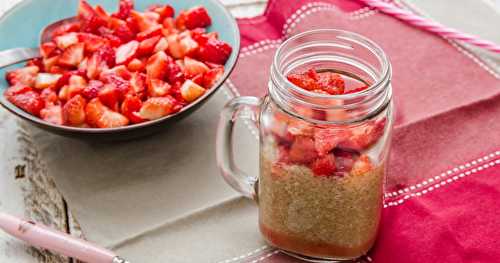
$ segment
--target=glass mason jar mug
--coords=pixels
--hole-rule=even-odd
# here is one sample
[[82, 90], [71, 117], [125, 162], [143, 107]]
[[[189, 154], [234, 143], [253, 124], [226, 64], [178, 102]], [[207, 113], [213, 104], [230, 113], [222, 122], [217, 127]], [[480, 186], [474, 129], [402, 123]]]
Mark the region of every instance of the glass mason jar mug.
[[[257, 201], [259, 206], [259, 223], [261, 232], [268, 243], [286, 252], [304, 259], [344, 260], [353, 259], [363, 255], [371, 248], [376, 238], [383, 206], [383, 193], [393, 120], [393, 113], [391, 83], [391, 67], [383, 51], [374, 43], [360, 35], [340, 30], [321, 29], [301, 33], [285, 41], [277, 50], [272, 64], [268, 95], [262, 99], [251, 97], [238, 97], [228, 103], [221, 114], [217, 137], [217, 160], [224, 179], [233, 187], [244, 195]], [[237, 168], [232, 158], [232, 128], [237, 118], [249, 118], [255, 121], [260, 137], [260, 175], [256, 177], [249, 176]], [[342, 86], [343, 91], [330, 93], [308, 89], [303, 82], [311, 81], [307, 76], [300, 81], [300, 77], [309, 74], [321, 81], [322, 76], [334, 76], [343, 82], [339, 85], [331, 81], [327, 85]], [[299, 82], [295, 81], [293, 76], [299, 76]], [[239, 114], [246, 110], [252, 114]]]

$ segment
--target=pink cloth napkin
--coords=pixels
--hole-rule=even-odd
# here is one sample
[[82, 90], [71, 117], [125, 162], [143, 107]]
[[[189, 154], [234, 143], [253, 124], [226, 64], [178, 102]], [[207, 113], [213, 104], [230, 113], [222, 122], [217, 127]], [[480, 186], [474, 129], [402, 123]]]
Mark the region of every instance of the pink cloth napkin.
[[[396, 109], [396, 126], [391, 157], [383, 224], [377, 244], [368, 257], [376, 262], [498, 262], [500, 242], [500, 217], [496, 214], [500, 207], [500, 178], [494, 175], [500, 173], [500, 88], [500, 76], [469, 52], [442, 38], [409, 26], [393, 18], [369, 9], [354, 1], [336, 0], [308, 1], [270, 0], [264, 15], [248, 19], [240, 19], [239, 24], [242, 36], [242, 50], [238, 64], [229, 82], [230, 86], [242, 95], [262, 96], [266, 94], [269, 69], [275, 49], [283, 39], [300, 32], [315, 28], [335, 28], [357, 32], [370, 38], [379, 44], [387, 53], [393, 66], [393, 86]], [[279, 252], [261, 260], [271, 262], [287, 262]]]

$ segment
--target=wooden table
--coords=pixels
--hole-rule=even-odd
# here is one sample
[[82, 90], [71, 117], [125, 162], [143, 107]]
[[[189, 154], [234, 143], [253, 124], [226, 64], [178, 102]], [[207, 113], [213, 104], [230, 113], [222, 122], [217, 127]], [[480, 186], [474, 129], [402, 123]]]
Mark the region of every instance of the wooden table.
[[[4, 109], [0, 108], [0, 142], [1, 147], [0, 170], [4, 171], [0, 175], [0, 210], [17, 215], [25, 215], [51, 226], [75, 235], [80, 235], [80, 230], [75, 223], [63, 198], [59, 193], [53, 181], [44, 169], [42, 159], [31, 147], [32, 141], [23, 128], [23, 123], [19, 121]], [[45, 262], [55, 263], [72, 262], [71, 259], [51, 254], [50, 252], [32, 248], [0, 232], [0, 262], [19, 263]], [[444, 14], [443, 8], [433, 8], [433, 0], [420, 0], [416, 4], [438, 20], [442, 22], [472, 33], [481, 34], [481, 26], [486, 27], [495, 25], [481, 25], [480, 21], [471, 19], [468, 23], [462, 23]], [[262, 12], [266, 4], [267, 0], [222, 0], [236, 17], [254, 16]], [[0, 15], [13, 6], [22, 1], [18, 0], [2, 0], [0, 7]], [[457, 12], [454, 17], [460, 18], [466, 17], [467, 10], [460, 10], [460, 6], [452, 6], [452, 11]], [[476, 4], [489, 4], [492, 8], [497, 4], [500, 11], [500, 2], [496, 0], [482, 0]]]

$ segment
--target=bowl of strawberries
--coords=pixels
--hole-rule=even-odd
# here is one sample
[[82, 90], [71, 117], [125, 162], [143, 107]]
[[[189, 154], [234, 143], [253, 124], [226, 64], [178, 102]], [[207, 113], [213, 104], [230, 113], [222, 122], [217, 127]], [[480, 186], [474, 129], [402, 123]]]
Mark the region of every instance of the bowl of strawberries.
[[[0, 19], [0, 35], [9, 40], [0, 42], [0, 49], [20, 47], [39, 47], [39, 57], [0, 70], [0, 74], [5, 77], [0, 82], [0, 104], [18, 116], [54, 133], [80, 138], [103, 139], [125, 139], [146, 135], [170, 126], [175, 122], [195, 111], [215, 93], [234, 67], [239, 53], [239, 31], [235, 20], [218, 0], [165, 1], [149, 0], [134, 1], [130, 0], [102, 1], [72, 0], [27, 0], [20, 3]], [[56, 27], [39, 44], [38, 33], [47, 25], [65, 18], [70, 18]]]

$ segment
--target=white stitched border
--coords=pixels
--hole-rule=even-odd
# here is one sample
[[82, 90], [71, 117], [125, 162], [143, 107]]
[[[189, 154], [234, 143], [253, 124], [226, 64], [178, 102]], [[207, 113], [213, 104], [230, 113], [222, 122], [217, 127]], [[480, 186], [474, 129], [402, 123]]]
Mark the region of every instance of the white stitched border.
[[410, 199], [415, 197], [419, 197], [435, 190], [450, 184], [463, 178], [470, 175], [489, 168], [496, 166], [500, 164], [500, 159], [496, 159], [496, 160], [486, 163], [476, 168], [474, 168], [468, 171], [463, 172], [444, 181], [439, 182], [422, 190], [422, 191], [411, 193], [404, 196], [398, 200], [388, 202], [384, 204], [384, 208], [401, 205], [406, 201]]
[[473, 167], [479, 164], [500, 156], [500, 151], [495, 151], [495, 152], [488, 154], [476, 159], [461, 165], [452, 168], [434, 177], [429, 178], [414, 185], [409, 186], [403, 189], [397, 191], [386, 193], [385, 196], [387, 198], [393, 198], [418, 189], [427, 186], [428, 184], [437, 183], [437, 182], [445, 179], [450, 176], [459, 172], [469, 170]]

